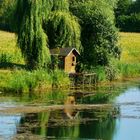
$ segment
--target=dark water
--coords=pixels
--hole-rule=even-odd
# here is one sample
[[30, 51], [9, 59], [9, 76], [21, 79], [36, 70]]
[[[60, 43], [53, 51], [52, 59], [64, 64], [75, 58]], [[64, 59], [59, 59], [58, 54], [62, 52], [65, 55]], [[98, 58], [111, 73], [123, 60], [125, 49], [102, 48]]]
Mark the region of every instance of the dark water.
[[[140, 81], [134, 81], [132, 82], [117, 83], [95, 88], [94, 90], [77, 91], [65, 92], [57, 91], [49, 93], [41, 94], [36, 93], [34, 94], [26, 94], [22, 95], [10, 94], [0, 94], [0, 140], [17, 140], [21, 139], [30, 140], [42, 140], [46, 139], [71, 140], [139, 140], [140, 138]], [[64, 108], [63, 110], [51, 110], [38, 113], [23, 113], [22, 111], [19, 113], [11, 113], [13, 112], [6, 113], [2, 113], [2, 110], [6, 110], [7, 108], [11, 108], [29, 106], [44, 106], [58, 104], [56, 105], [65, 104], [100, 104], [98, 103], [108, 104], [112, 104], [111, 108], [81, 109]]]

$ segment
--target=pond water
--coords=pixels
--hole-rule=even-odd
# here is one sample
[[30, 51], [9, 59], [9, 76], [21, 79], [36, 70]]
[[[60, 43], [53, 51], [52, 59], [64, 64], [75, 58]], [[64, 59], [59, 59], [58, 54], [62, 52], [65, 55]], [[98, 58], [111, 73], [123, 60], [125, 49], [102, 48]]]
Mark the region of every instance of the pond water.
[[[17, 94], [8, 94], [0, 93], [0, 140], [43, 140], [47, 139], [60, 140], [138, 140], [140, 137], [139, 129], [140, 131], [140, 81], [136, 79], [136, 81], [117, 83], [97, 87], [93, 89], [72, 91], [67, 92], [57, 91], [53, 91], [49, 93], [37, 93], [17, 95]], [[103, 105], [98, 107], [99, 103]], [[96, 107], [92, 106], [96, 103]], [[54, 104], [56, 106], [53, 108]]]

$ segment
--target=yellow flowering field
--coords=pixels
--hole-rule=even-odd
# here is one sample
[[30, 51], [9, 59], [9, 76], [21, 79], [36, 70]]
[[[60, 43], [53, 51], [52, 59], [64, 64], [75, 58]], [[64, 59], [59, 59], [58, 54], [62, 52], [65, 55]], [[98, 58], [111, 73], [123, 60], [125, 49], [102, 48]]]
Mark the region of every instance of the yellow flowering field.
[[140, 63], [140, 33], [126, 33], [122, 32], [121, 34], [120, 32], [120, 39], [119, 43], [121, 47], [122, 52], [121, 57], [121, 61], [124, 63]]

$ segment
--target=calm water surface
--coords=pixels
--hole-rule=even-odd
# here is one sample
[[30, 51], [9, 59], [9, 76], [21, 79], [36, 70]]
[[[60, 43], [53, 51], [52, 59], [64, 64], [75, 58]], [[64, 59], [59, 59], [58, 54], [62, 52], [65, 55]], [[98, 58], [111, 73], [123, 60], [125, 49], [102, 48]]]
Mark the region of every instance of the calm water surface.
[[[0, 140], [17, 140], [22, 139], [29, 140], [27, 139], [38, 140], [52, 139], [65, 140], [140, 140], [140, 81], [134, 81], [132, 82], [119, 83], [103, 86], [94, 90], [81, 92], [78, 91], [63, 93], [59, 91], [50, 93], [40, 94], [27, 94], [23, 95], [9, 94], [0, 94]], [[94, 104], [101, 103], [112, 104], [112, 108], [98, 109], [91, 109], [75, 110], [71, 108], [66, 108], [62, 110], [53, 110], [37, 113], [22, 113], [24, 112], [16, 113], [11, 112], [7, 113], [2, 113], [2, 110], [6, 110], [8, 108], [14, 109], [15, 107], [34, 106], [44, 106], [58, 104]]]

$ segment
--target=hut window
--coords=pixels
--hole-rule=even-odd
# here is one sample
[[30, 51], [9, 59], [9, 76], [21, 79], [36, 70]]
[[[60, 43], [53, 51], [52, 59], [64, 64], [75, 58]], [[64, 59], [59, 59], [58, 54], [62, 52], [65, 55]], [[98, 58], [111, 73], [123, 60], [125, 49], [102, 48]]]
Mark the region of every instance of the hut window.
[[75, 61], [75, 57], [73, 55], [72, 60], [73, 61]]

